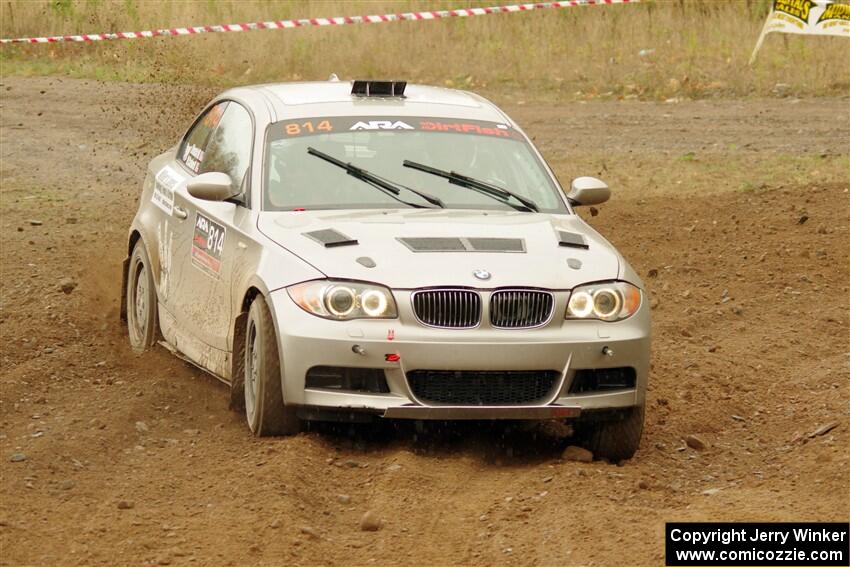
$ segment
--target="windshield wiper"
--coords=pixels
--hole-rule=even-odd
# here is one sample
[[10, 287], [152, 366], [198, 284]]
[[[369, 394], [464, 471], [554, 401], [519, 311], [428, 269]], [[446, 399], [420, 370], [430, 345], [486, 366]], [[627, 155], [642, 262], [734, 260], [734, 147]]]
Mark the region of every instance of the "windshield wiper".
[[[484, 195], [494, 198], [507, 205], [519, 210], [538, 212], [539, 208], [534, 201], [503, 188], [453, 171], [446, 171], [408, 160], [403, 160], [403, 166], [447, 179], [450, 183], [474, 190]], [[512, 198], [521, 203], [521, 206], [507, 201]]]
[[350, 163], [346, 163], [331, 156], [312, 147], [307, 147], [308, 154], [315, 156], [343, 169], [350, 175], [380, 190], [392, 198], [406, 205], [417, 208], [432, 208], [427, 206], [407, 201], [398, 197], [400, 193], [400, 187], [409, 191], [419, 196], [426, 201], [439, 208], [445, 208], [445, 204], [438, 198], [411, 188], [398, 184], [390, 182], [366, 170], [356, 166]]

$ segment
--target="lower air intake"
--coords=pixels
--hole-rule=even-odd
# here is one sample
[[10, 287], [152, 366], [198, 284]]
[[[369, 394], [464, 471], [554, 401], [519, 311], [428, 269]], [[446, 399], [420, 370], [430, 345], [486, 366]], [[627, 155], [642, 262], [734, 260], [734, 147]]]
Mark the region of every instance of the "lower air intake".
[[621, 367], [617, 368], [597, 369], [583, 369], [577, 370], [570, 386], [569, 393], [586, 393], [590, 392], [624, 390], [633, 389], [636, 383], [636, 374], [634, 368], [628, 367]]
[[546, 402], [559, 381], [560, 373], [556, 371], [462, 371], [416, 370], [407, 373], [408, 384], [415, 397], [423, 403], [447, 405], [482, 406], [494, 406], [523, 405]]
[[305, 381], [305, 387], [313, 389], [332, 390], [371, 393], [388, 393], [389, 390], [383, 369], [356, 368], [324, 366], [315, 366], [308, 370]]

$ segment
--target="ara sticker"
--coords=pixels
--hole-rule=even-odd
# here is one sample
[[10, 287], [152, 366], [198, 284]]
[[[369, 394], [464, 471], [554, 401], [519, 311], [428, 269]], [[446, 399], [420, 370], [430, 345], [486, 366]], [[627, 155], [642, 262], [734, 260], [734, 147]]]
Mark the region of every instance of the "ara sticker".
[[178, 183], [182, 180], [181, 176], [169, 166], [167, 166], [161, 170], [156, 174], [151, 200], [153, 204], [170, 216], [173, 212], [174, 196], [174, 189]]
[[221, 272], [222, 253], [226, 234], [226, 228], [200, 213], [196, 213], [191, 256], [193, 265], [216, 278]]
[[350, 127], [349, 130], [414, 130], [414, 127], [400, 120], [393, 121], [389, 120], [369, 120], [367, 121], [359, 121]]

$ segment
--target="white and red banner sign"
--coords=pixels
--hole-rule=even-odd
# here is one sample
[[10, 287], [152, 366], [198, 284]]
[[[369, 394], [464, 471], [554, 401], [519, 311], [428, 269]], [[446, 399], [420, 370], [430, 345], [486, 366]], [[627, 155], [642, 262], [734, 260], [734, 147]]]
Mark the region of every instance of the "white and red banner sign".
[[384, 14], [380, 15], [354, 16], [267, 21], [245, 23], [171, 28], [141, 31], [34, 37], [6, 38], [0, 40], [0, 44], [13, 44], [18, 43], [41, 44], [69, 42], [92, 42], [109, 40], [180, 36], [207, 33], [219, 33], [298, 28], [298, 27], [385, 23], [399, 21], [435, 20], [449, 18], [479, 16], [506, 13], [516, 13], [547, 9], [566, 8], [584, 6], [599, 6], [619, 4], [634, 4], [642, 0], [562, 0], [560, 1], [542, 2], [483, 7]]

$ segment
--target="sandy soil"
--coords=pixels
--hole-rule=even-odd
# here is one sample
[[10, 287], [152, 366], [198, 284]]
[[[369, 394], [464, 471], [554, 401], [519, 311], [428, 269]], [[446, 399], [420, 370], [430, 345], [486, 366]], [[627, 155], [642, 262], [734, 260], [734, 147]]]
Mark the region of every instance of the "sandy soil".
[[[152, 156], [171, 145], [210, 92], [69, 80], [5, 78], [2, 83], [0, 242], [0, 332], [3, 338], [0, 377], [0, 565], [234, 565], [329, 564], [606, 565], [663, 563], [663, 522], [678, 520], [847, 520], [850, 515], [850, 373], [848, 369], [848, 180], [812, 175], [813, 182], [698, 191], [621, 192], [591, 220], [622, 250], [647, 281], [654, 307], [653, 363], [645, 437], [635, 459], [622, 464], [564, 462], [559, 455], [568, 442], [549, 428], [526, 431], [470, 424], [417, 432], [407, 427], [318, 427], [292, 438], [252, 439], [242, 417], [228, 410], [226, 387], [159, 349], [140, 358], [131, 353], [118, 318], [120, 275], [128, 223], [135, 211], [143, 166]], [[572, 173], [558, 155], [605, 156], [609, 172], [698, 149], [721, 167], [726, 159], [752, 165], [784, 155], [846, 155], [848, 127], [846, 99], [798, 100], [789, 114], [787, 100], [653, 104], [508, 105], [508, 109], [535, 138], [565, 179]], [[379, 532], [361, 532], [358, 521], [370, 509], [383, 520]], [[700, 452], [685, 445], [685, 436], [699, 435], [709, 446]], [[655, 178], [676, 175], [677, 161], [672, 161]], [[68, 294], [59, 289], [65, 277], [78, 285]]]

